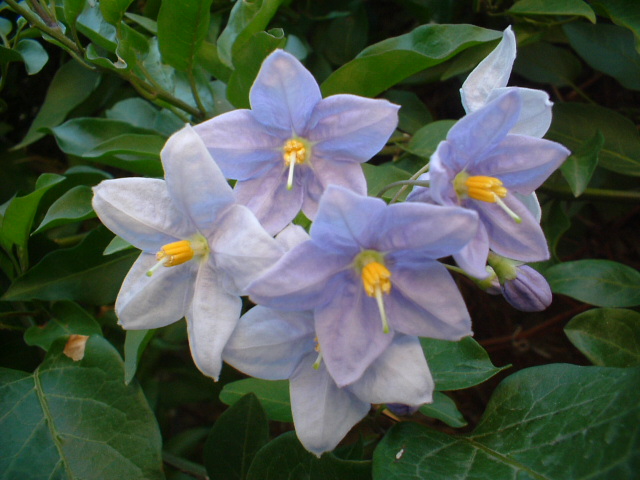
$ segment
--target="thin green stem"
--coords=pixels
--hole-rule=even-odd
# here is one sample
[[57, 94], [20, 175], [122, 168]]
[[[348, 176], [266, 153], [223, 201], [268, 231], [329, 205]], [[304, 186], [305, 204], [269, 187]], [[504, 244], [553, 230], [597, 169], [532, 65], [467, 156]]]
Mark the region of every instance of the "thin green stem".
[[[428, 162], [409, 178], [411, 181], [416, 180], [423, 174], [429, 171], [430, 163]], [[408, 187], [408, 185], [403, 185], [390, 201], [391, 204], [396, 203], [401, 195]]]
[[195, 77], [192, 70], [188, 74], [191, 91], [192, 89], [192, 94], [198, 108], [201, 113], [200, 113], [199, 117], [206, 117], [206, 109], [203, 103], [199, 94]]
[[552, 186], [544, 185], [538, 191], [558, 198], [573, 200], [584, 201], [595, 200], [607, 202], [626, 203], [640, 203], [640, 191], [626, 191], [603, 189], [588, 188], [577, 198], [569, 187], [559, 186]]
[[376, 196], [380, 198], [385, 192], [398, 186], [414, 186], [429, 187], [429, 182], [420, 181], [414, 180], [403, 180], [401, 181], [393, 182], [387, 185], [381, 190], [380, 190]]
[[77, 54], [82, 53], [77, 50], [76, 44], [62, 33], [60, 29], [57, 25], [53, 26], [48, 25], [45, 20], [44, 20], [33, 12], [23, 7], [14, 0], [6, 0], [6, 3], [17, 13], [21, 15], [32, 25], [58, 41], [67, 49]]

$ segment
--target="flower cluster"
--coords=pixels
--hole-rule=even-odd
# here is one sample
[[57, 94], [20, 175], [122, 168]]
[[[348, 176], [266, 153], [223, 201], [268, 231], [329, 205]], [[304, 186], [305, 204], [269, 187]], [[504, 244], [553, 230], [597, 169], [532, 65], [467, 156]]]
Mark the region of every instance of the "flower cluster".
[[[94, 189], [93, 208], [107, 227], [142, 251], [123, 284], [115, 306], [119, 321], [127, 329], [157, 328], [186, 317], [193, 359], [202, 372], [217, 380], [223, 361], [258, 379], [289, 379], [294, 423], [303, 446], [318, 455], [335, 448], [347, 432], [366, 415], [372, 404], [387, 404], [410, 411], [431, 400], [435, 386], [418, 337], [457, 341], [472, 334], [470, 315], [449, 269], [453, 268], [486, 283], [522, 311], [546, 308], [551, 298], [543, 278], [523, 263], [548, 259], [546, 241], [539, 224], [539, 209], [534, 191], [570, 153], [563, 146], [540, 138], [549, 126], [551, 111], [548, 96], [540, 91], [505, 87], [515, 55], [515, 37], [508, 28], [499, 46], [470, 74], [462, 89], [462, 101], [468, 115], [456, 123], [430, 160], [430, 170], [406, 202], [390, 204], [369, 196], [361, 165], [383, 148], [398, 124], [398, 107], [386, 101], [343, 94], [322, 99], [314, 77], [291, 55], [278, 49], [265, 60], [250, 93], [251, 109], [231, 111], [172, 135], [161, 154], [166, 179], [130, 178], [104, 181]], [[291, 223], [301, 211], [313, 222], [308, 232]], [[241, 316], [242, 296], [257, 304]], [[440, 262], [452, 255], [458, 268]], [[236, 180], [233, 190], [226, 179]]]

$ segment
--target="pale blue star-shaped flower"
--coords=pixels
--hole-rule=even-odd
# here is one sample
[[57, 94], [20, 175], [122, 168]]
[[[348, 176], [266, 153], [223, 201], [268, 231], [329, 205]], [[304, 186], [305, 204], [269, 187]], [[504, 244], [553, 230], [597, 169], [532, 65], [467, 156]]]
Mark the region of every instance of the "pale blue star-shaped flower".
[[516, 54], [516, 38], [510, 26], [503, 33], [503, 38], [499, 44], [469, 75], [460, 89], [462, 104], [467, 114], [477, 111], [491, 101], [507, 92], [516, 90], [519, 94], [522, 102], [520, 113], [516, 123], [512, 128], [511, 133], [533, 136], [540, 138], [545, 134], [551, 124], [553, 103], [549, 100], [549, 95], [543, 90], [506, 86], [511, 73]]
[[478, 226], [477, 213], [456, 207], [443, 207], [417, 203], [387, 204], [379, 198], [363, 197], [339, 186], [330, 186], [322, 197], [317, 217], [310, 230], [311, 238], [290, 250], [271, 268], [249, 286], [248, 291], [253, 302], [272, 308], [287, 310], [313, 310], [315, 327], [326, 367], [339, 387], [351, 384], [360, 378], [366, 370], [390, 345], [396, 332], [409, 335], [455, 340], [471, 334], [470, 318], [461, 295], [446, 268], [436, 260], [458, 251], [474, 236]]
[[345, 387], [339, 387], [329, 373], [323, 361], [324, 345], [317, 341], [312, 311], [281, 311], [258, 306], [242, 316], [222, 355], [225, 361], [239, 370], [254, 377], [270, 380], [289, 379], [291, 404], [296, 433], [304, 447], [318, 456], [327, 451], [333, 450], [350, 429], [364, 417], [370, 409], [371, 404], [398, 402], [415, 406], [431, 402], [434, 384], [419, 341], [416, 337], [398, 334], [389, 334], [389, 345], [365, 370], [358, 380]]
[[417, 187], [408, 198], [412, 201], [421, 201], [447, 206], [460, 206], [478, 213], [480, 222], [475, 238], [461, 251], [453, 255], [459, 266], [474, 277], [485, 278], [487, 274], [485, 267], [490, 249], [502, 256], [525, 262], [541, 261], [550, 257], [544, 234], [526, 199], [558, 168], [570, 153], [563, 145], [531, 136], [510, 133], [520, 117], [522, 106], [520, 91], [512, 90], [493, 100], [478, 110], [464, 117], [454, 125], [431, 158], [428, 188]]
[[361, 194], [366, 194], [366, 183], [360, 164], [367, 161], [381, 149], [397, 126], [399, 107], [385, 100], [364, 98], [352, 95], [336, 95], [322, 99], [319, 87], [314, 78], [295, 57], [281, 50], [275, 50], [264, 62], [250, 92], [251, 109], [234, 110], [213, 118], [195, 127], [226, 177], [237, 180], [235, 188], [239, 202], [248, 206], [270, 233], [275, 234], [291, 222], [301, 209], [309, 219], [315, 218], [320, 197], [328, 185], [334, 184], [343, 186]]
[[236, 203], [233, 192], [197, 134], [188, 126], [169, 138], [161, 154], [166, 179], [128, 178], [104, 181], [94, 188], [93, 207], [101, 221], [112, 231], [142, 251], [126, 277], [117, 298], [115, 309], [120, 324], [126, 329], [146, 329], [162, 327], [186, 317], [191, 350], [195, 363], [203, 373], [217, 379], [222, 365], [221, 352], [240, 316], [242, 295], [247, 284], [282, 255], [284, 250], [262, 227], [249, 209]]

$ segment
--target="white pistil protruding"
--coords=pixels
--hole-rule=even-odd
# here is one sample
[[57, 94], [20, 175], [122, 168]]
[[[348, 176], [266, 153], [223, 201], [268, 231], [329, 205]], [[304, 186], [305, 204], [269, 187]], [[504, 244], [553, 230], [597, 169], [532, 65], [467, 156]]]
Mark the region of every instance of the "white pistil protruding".
[[383, 327], [383, 333], [389, 333], [390, 331], [386, 311], [384, 304], [383, 297], [382, 298], [383, 293], [381, 287], [378, 285], [376, 285], [374, 291], [375, 296], [379, 309]]
[[320, 367], [322, 360], [322, 354], [323, 353], [319, 352], [315, 362], [313, 364], [313, 368], [317, 371]]
[[520, 217], [503, 202], [502, 199], [497, 196], [496, 197], [496, 203], [513, 219], [516, 223], [520, 224], [522, 221], [521, 217]]
[[161, 266], [165, 266], [165, 264], [169, 261], [170, 257], [165, 256], [160, 259], [157, 263], [146, 272], [146, 276], [151, 277], [156, 270]]
[[292, 190], [293, 186], [294, 170], [296, 163], [296, 153], [294, 152], [290, 152], [287, 157], [287, 161], [289, 162], [289, 167], [287, 183], [287, 190]]

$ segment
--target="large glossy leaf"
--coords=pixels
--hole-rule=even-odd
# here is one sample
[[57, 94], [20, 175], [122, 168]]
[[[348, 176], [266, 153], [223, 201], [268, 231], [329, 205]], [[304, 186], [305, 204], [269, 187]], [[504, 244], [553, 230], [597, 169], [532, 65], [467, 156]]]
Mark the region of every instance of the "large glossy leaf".
[[24, 196], [11, 199], [5, 211], [0, 232], [0, 240], [5, 247], [10, 248], [11, 245], [15, 245], [22, 249], [26, 247], [27, 242], [33, 221], [42, 197], [51, 187], [64, 181], [64, 177], [54, 174], [43, 174], [39, 178], [34, 192]]
[[581, 195], [587, 187], [595, 170], [598, 163], [599, 154], [604, 145], [604, 137], [600, 131], [597, 131], [595, 136], [585, 142], [567, 158], [561, 167], [561, 171], [576, 198]]
[[494, 40], [500, 37], [502, 33], [470, 25], [423, 25], [404, 35], [384, 40], [365, 49], [353, 60], [346, 64], [329, 76], [322, 85], [322, 91], [325, 96], [340, 93], [349, 93], [372, 97], [377, 95], [410, 76], [423, 70], [441, 63], [469, 47]]
[[24, 336], [25, 343], [29, 345], [36, 345], [48, 351], [53, 342], [60, 337], [74, 334], [90, 336], [91, 335], [101, 335], [102, 333], [100, 326], [93, 316], [92, 316], [76, 303], [68, 301], [60, 301], [53, 304], [51, 308], [51, 314], [52, 318], [44, 325], [35, 325], [27, 329]]
[[512, 15], [555, 16], [580, 16], [585, 18], [594, 24], [597, 20], [594, 12], [589, 5], [582, 0], [518, 0], [507, 12]]
[[234, 63], [235, 69], [229, 80], [227, 88], [227, 97], [231, 103], [238, 108], [250, 108], [249, 92], [264, 60], [268, 55], [276, 49], [284, 47], [286, 41], [282, 29], [275, 29], [268, 32], [259, 32], [253, 35], [244, 45], [243, 49], [238, 52], [234, 58]]
[[[158, 158], [153, 156], [153, 152], [157, 150], [161, 141], [155, 132], [120, 121], [101, 118], [74, 118], [51, 130], [55, 137], [61, 150], [68, 154], [94, 159], [108, 165], [151, 176], [162, 176], [162, 167]], [[143, 139], [140, 145], [136, 144], [136, 139]], [[129, 155], [133, 153], [138, 155]]]
[[22, 141], [13, 148], [17, 149], [28, 145], [42, 138], [45, 134], [41, 129], [54, 127], [63, 122], [68, 113], [84, 101], [95, 88], [99, 79], [99, 75], [83, 67], [75, 61], [71, 61], [62, 66], [56, 73], [52, 80], [41, 108]]
[[44, 218], [34, 233], [35, 234], [60, 225], [82, 221], [96, 216], [91, 204], [93, 194], [90, 186], [80, 185], [67, 191], [51, 205]]
[[635, 37], [636, 49], [640, 54], [640, 12], [638, 9], [638, 4], [636, 0], [595, 0], [592, 3], [604, 10], [613, 22], [620, 26], [625, 27], [631, 30]]
[[66, 479], [102, 480], [106, 479], [155, 480], [163, 479], [161, 460], [161, 436], [154, 417], [140, 388], [133, 385], [125, 386], [122, 380], [123, 368], [119, 353], [101, 336], [88, 337], [82, 360], [74, 361], [63, 352], [68, 338], [61, 338], [52, 345], [44, 362], [33, 374], [14, 370], [0, 369], [0, 430], [4, 433], [0, 438], [0, 477], [7, 479], [27, 479], [31, 480]]
[[124, 277], [139, 253], [138, 251], [127, 251], [103, 257], [102, 252], [113, 237], [106, 229], [100, 228], [90, 233], [77, 247], [53, 251], [25, 274], [17, 278], [5, 293], [1, 299], [10, 301], [39, 299], [44, 300], [72, 300], [97, 305], [106, 305], [114, 302]]
[[125, 362], [124, 366], [125, 374], [124, 380], [126, 384], [129, 384], [133, 379], [137, 370], [139, 362], [146, 347], [155, 334], [156, 329], [152, 329], [150, 330], [128, 330], [126, 333], [124, 348], [124, 354]]
[[255, 394], [246, 394], [218, 418], [210, 432], [204, 447], [204, 453], [205, 465], [210, 478], [222, 480], [245, 480], [252, 461], [258, 450], [269, 442], [269, 427], [266, 414]]
[[290, 480], [297, 479], [320, 480], [346, 479], [353, 480], [369, 480], [371, 476], [371, 461], [349, 461], [340, 459], [329, 453], [318, 458], [311, 453], [305, 450], [296, 437], [294, 432], [288, 432], [278, 437], [258, 451], [248, 473], [247, 480]]
[[228, 23], [218, 39], [217, 43], [218, 55], [220, 60], [229, 67], [233, 67], [235, 52], [240, 51], [244, 48], [244, 44], [256, 33], [265, 30], [283, 0], [258, 0], [252, 1], [240, 0], [235, 3], [229, 17]]
[[420, 339], [423, 350], [436, 385], [436, 390], [443, 391], [464, 389], [482, 383], [507, 367], [494, 367], [486, 351], [471, 337], [465, 337], [458, 342], [424, 338]]
[[573, 85], [580, 74], [582, 69], [582, 65], [579, 59], [572, 53], [566, 49], [561, 48], [545, 42], [538, 42], [519, 48], [517, 57], [513, 68], [515, 72], [537, 83], [548, 83], [557, 86], [562, 86]]
[[563, 29], [574, 49], [589, 65], [598, 70], [617, 79], [625, 88], [636, 90], [640, 90], [640, 53], [635, 49], [634, 38], [631, 32], [622, 27], [604, 24], [592, 25], [576, 22], [564, 25]]
[[105, 19], [109, 22], [113, 24], [118, 24], [122, 18], [127, 9], [133, 0], [101, 0], [99, 4], [102, 13]]
[[582, 313], [573, 318], [565, 327], [565, 332], [573, 344], [596, 365], [615, 367], [627, 367], [640, 365], [640, 314], [632, 310], [622, 309], [594, 309]]
[[410, 422], [402, 422], [391, 429], [373, 453], [373, 480], [416, 480], [427, 478], [434, 480], [492, 479], [545, 480], [602, 480], [634, 478], [640, 463], [640, 404], [637, 388], [640, 377], [640, 368], [624, 369], [553, 364], [524, 370], [505, 379], [495, 391], [479, 424], [472, 434], [453, 436]]
[[164, 62], [179, 70], [189, 72], [193, 70], [197, 52], [206, 35], [210, 21], [210, 11], [212, 0], [183, 0], [179, 2], [171, 1], [162, 2], [158, 17], [158, 38], [160, 51]]
[[599, 165], [604, 168], [627, 175], [640, 176], [640, 136], [634, 124], [626, 118], [612, 110], [600, 106], [575, 103], [555, 103], [553, 110], [554, 116], [551, 127], [546, 136], [565, 145], [572, 151], [578, 151], [584, 143], [594, 138], [599, 130], [604, 137], [604, 144], [599, 153]]
[[605, 260], [579, 260], [555, 265], [545, 271], [545, 275], [554, 293], [563, 294], [589, 304], [604, 307], [628, 307], [640, 305], [640, 274], [637, 270], [617, 262]]
[[429, 158], [435, 151], [439, 143], [446, 138], [447, 133], [456, 122], [453, 120], [440, 120], [427, 124], [418, 130], [407, 144], [402, 146], [403, 149], [418, 156], [425, 158]]
[[[368, 187], [369, 195], [376, 196], [388, 185], [397, 181], [407, 180], [412, 175], [405, 170], [399, 168], [389, 162], [379, 165], [374, 165], [366, 163], [362, 165]], [[383, 193], [383, 198], [391, 199], [400, 187], [395, 187]]]
[[289, 382], [285, 380], [272, 381], [250, 378], [229, 383], [224, 386], [220, 394], [220, 400], [227, 405], [232, 405], [248, 393], [254, 393], [260, 401], [267, 414], [269, 419], [284, 422], [293, 422], [289, 393]]

